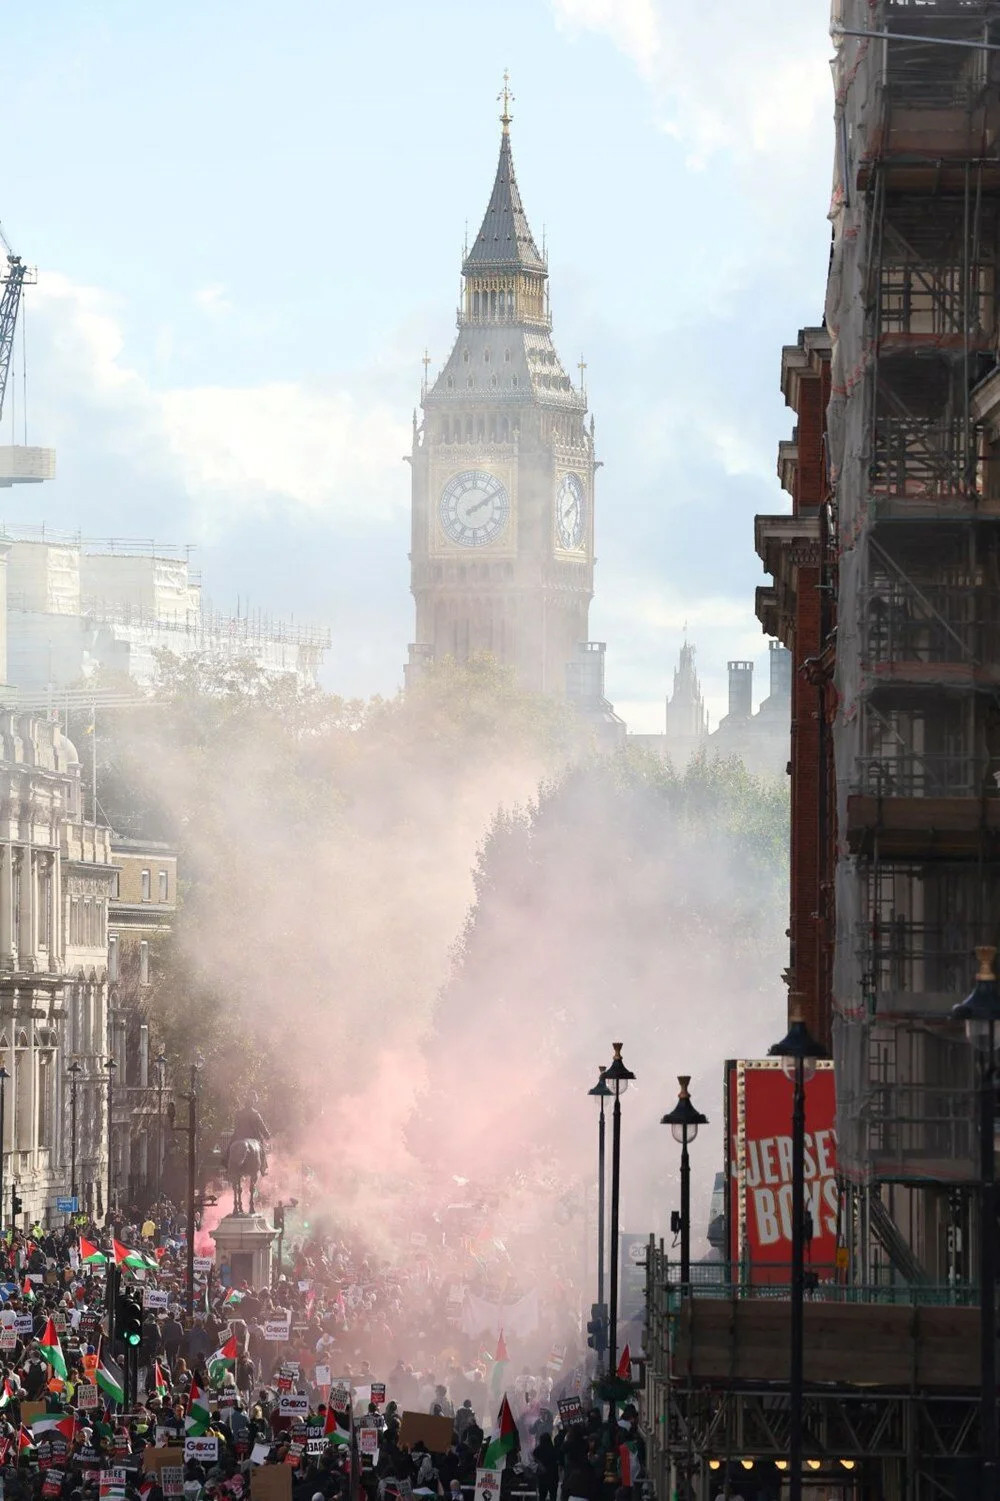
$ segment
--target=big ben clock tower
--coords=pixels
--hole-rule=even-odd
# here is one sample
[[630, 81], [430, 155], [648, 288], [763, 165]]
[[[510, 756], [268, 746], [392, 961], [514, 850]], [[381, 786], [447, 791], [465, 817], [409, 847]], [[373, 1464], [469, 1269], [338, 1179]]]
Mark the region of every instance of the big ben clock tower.
[[515, 178], [510, 143], [510, 97], [505, 78], [499, 163], [483, 223], [465, 258], [457, 340], [441, 373], [422, 392], [423, 423], [413, 431], [411, 585], [416, 604], [416, 639], [410, 650], [410, 671], [429, 658], [463, 660], [484, 651], [514, 667], [522, 687], [560, 695], [566, 688], [566, 666], [588, 638], [588, 611], [593, 592], [594, 429], [585, 425], [586, 399], [563, 370], [551, 338], [546, 264], [528, 225]]

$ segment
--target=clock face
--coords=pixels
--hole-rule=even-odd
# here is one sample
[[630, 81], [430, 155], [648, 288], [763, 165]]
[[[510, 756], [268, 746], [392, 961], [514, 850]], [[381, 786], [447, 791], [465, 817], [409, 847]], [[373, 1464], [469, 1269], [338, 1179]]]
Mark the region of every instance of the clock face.
[[568, 550], [578, 550], [583, 544], [585, 525], [585, 499], [582, 485], [576, 474], [565, 474], [558, 485], [555, 504], [555, 521], [557, 538], [561, 547]]
[[506, 489], [497, 477], [484, 471], [469, 470], [454, 476], [444, 485], [439, 506], [441, 524], [445, 534], [454, 542], [465, 547], [479, 547], [495, 542], [506, 530], [510, 514], [510, 501]]

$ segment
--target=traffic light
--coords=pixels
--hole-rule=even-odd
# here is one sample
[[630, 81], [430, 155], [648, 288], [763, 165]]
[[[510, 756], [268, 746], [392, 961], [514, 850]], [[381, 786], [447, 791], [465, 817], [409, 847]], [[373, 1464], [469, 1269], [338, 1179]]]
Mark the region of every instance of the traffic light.
[[607, 1305], [602, 1303], [594, 1303], [591, 1307], [591, 1318], [587, 1323], [588, 1341], [588, 1346], [599, 1354], [603, 1354], [607, 1347], [607, 1324], [608, 1314]]
[[116, 1331], [119, 1339], [128, 1347], [138, 1347], [142, 1339], [142, 1310], [138, 1303], [130, 1292], [121, 1292], [118, 1298], [116, 1310]]
[[11, 1207], [12, 1217], [15, 1217], [22, 1212], [23, 1206], [23, 1202], [17, 1191], [17, 1186], [12, 1184], [11, 1193]]
[[276, 1230], [283, 1231], [285, 1227], [285, 1208], [284, 1204], [279, 1202], [273, 1207], [273, 1223]]

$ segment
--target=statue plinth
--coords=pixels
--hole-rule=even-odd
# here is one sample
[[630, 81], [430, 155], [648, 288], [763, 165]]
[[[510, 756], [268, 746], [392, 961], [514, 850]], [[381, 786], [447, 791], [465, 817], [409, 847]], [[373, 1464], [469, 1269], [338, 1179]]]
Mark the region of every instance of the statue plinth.
[[228, 1266], [231, 1281], [234, 1285], [245, 1281], [257, 1290], [271, 1286], [272, 1264], [272, 1243], [278, 1233], [261, 1213], [239, 1215], [228, 1214], [209, 1235], [215, 1242], [215, 1263], [217, 1268]]

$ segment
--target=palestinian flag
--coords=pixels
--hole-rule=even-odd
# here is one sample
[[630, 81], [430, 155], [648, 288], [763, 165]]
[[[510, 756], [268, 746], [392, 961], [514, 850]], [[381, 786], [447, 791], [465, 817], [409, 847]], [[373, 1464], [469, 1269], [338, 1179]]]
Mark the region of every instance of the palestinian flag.
[[71, 1443], [75, 1437], [76, 1421], [73, 1416], [69, 1416], [49, 1413], [39, 1415], [29, 1420], [28, 1426], [33, 1444], [40, 1436], [60, 1434]]
[[67, 1374], [67, 1367], [58, 1336], [51, 1315], [47, 1320], [39, 1346], [40, 1354], [50, 1364], [53, 1374], [65, 1381]]
[[242, 1302], [246, 1295], [236, 1289], [231, 1289], [224, 1300], [224, 1306], [235, 1306]]
[[502, 1328], [499, 1333], [495, 1356], [491, 1370], [489, 1387], [491, 1402], [498, 1403], [504, 1393], [508, 1354]]
[[630, 1346], [626, 1343], [619, 1360], [616, 1373], [618, 1378], [623, 1380], [630, 1381], [632, 1376], [631, 1365]]
[[18, 1456], [19, 1458], [34, 1447], [31, 1436], [23, 1424], [20, 1427], [18, 1437]]
[[0, 1393], [0, 1410], [5, 1409], [12, 1400], [17, 1400], [18, 1394], [16, 1390], [12, 1385], [9, 1379], [5, 1377], [3, 1383], [2, 1393]]
[[155, 1396], [162, 1400], [168, 1396], [169, 1389], [158, 1362], [154, 1360], [153, 1384]]
[[187, 1412], [185, 1419], [185, 1437], [201, 1437], [205, 1435], [208, 1429], [211, 1415], [204, 1391], [198, 1387], [197, 1382], [192, 1380]]
[[158, 1270], [158, 1262], [138, 1251], [130, 1250], [113, 1237], [112, 1244], [116, 1266], [136, 1270]]
[[507, 1454], [515, 1451], [518, 1446], [518, 1432], [507, 1397], [505, 1392], [498, 1415], [496, 1434], [488, 1442], [482, 1464], [484, 1469], [496, 1469]]
[[124, 1376], [121, 1368], [113, 1358], [102, 1350], [94, 1378], [98, 1386], [114, 1404], [123, 1405], [125, 1396]]
[[351, 1402], [349, 1397], [347, 1406], [343, 1409], [334, 1406], [333, 1400], [328, 1404], [323, 1433], [323, 1437], [333, 1444], [347, 1446], [351, 1445], [353, 1427]]
[[35, 1295], [33, 1285], [28, 1276], [25, 1276], [21, 1292], [22, 1296], [26, 1298], [34, 1299]]
[[639, 1458], [638, 1443], [633, 1442], [619, 1445], [618, 1453], [621, 1485], [628, 1488], [637, 1482], [642, 1473], [642, 1467]]
[[90, 1241], [81, 1235], [79, 1239], [79, 1260], [81, 1266], [101, 1266], [106, 1265], [107, 1259], [104, 1253]]
[[238, 1347], [235, 1337], [231, 1336], [219, 1350], [209, 1357], [207, 1364], [207, 1369], [210, 1382], [213, 1386], [222, 1384], [227, 1371], [234, 1371], [238, 1355]]

